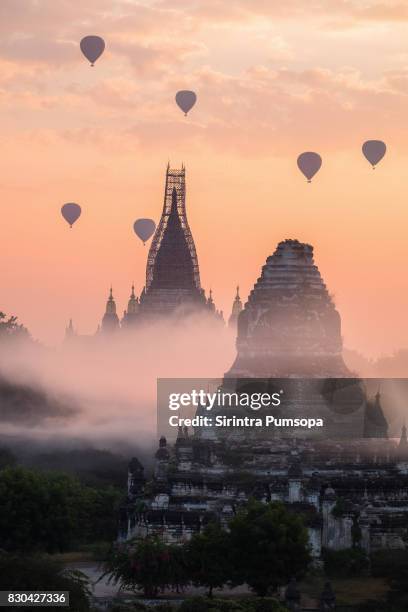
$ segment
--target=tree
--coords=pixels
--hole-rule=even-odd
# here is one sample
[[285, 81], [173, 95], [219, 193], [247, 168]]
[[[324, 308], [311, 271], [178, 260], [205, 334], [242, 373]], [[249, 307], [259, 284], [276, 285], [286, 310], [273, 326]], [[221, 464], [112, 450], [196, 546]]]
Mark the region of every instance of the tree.
[[6, 313], [0, 312], [0, 338], [27, 339], [30, 337], [28, 330], [21, 324], [17, 323], [17, 317], [13, 316], [7, 317]]
[[135, 538], [126, 542], [113, 547], [105, 564], [105, 574], [116, 583], [121, 583], [122, 587], [133, 590], [141, 589], [146, 597], [156, 597], [160, 591], [171, 585], [171, 548], [156, 536], [149, 536], [145, 538]]
[[44, 473], [19, 467], [9, 467], [0, 471], [0, 539], [2, 549], [10, 551], [27, 552], [45, 551], [49, 553], [62, 552], [72, 549], [80, 544], [112, 539], [116, 536], [117, 526], [117, 518], [116, 509], [119, 501], [120, 493], [113, 488], [97, 489], [85, 486], [71, 476], [54, 472]]
[[[64, 569], [61, 564], [47, 557], [34, 557], [20, 556], [0, 551], [0, 590], [15, 591], [27, 590], [36, 591], [70, 591], [70, 609], [80, 612], [86, 612], [90, 610], [89, 600], [91, 595], [88, 580], [85, 575], [78, 571]], [[47, 610], [60, 610], [60, 607], [47, 607]]]
[[70, 474], [77, 477], [82, 483], [94, 487], [103, 487], [109, 485], [119, 488], [123, 490], [127, 487], [127, 472], [129, 460], [125, 457], [110, 451], [106, 450], [91, 448], [78, 448], [74, 449], [54, 448], [38, 454], [31, 458], [31, 466], [37, 469], [44, 470], [49, 470], [51, 465], [53, 470], [59, 471]]
[[288, 511], [282, 503], [263, 504], [252, 500], [244, 511], [239, 513], [230, 523], [230, 550], [235, 563], [235, 574], [233, 582], [237, 584], [247, 583], [257, 594], [263, 597], [271, 590], [275, 590], [279, 586], [287, 583], [292, 576], [301, 577], [310, 562], [310, 555], [308, 547], [308, 534], [301, 518]]
[[212, 598], [212, 592], [214, 588], [220, 588], [233, 576], [233, 570], [229, 553], [229, 534], [217, 523], [211, 523], [205, 527], [202, 533], [194, 534], [186, 546], [187, 558], [187, 562], [189, 570], [189, 574], [194, 585], [207, 587], [209, 590], [208, 595]]
[[169, 585], [178, 593], [183, 590], [186, 585], [190, 582], [186, 546], [180, 546], [176, 544], [168, 545], [168, 548], [170, 561], [169, 568]]

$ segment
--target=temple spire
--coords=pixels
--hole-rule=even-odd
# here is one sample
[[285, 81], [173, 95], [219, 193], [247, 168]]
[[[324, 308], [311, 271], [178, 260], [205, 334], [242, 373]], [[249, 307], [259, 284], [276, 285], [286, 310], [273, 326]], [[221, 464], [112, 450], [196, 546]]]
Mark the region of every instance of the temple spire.
[[132, 284], [130, 297], [128, 303], [127, 315], [128, 314], [134, 314], [137, 312], [139, 304], [138, 298], [136, 298], [134, 289], [134, 285]]
[[[198, 263], [194, 242], [188, 223], [186, 214], [185, 183], [185, 169], [183, 164], [182, 169], [171, 169], [169, 163], [166, 170], [166, 177], [163, 212], [149, 251], [146, 273], [146, 291], [153, 284], [159, 287], [164, 280], [160, 273], [161, 266], [164, 254], [173, 259], [173, 264], [177, 263], [186, 270], [188, 285], [196, 289], [200, 289], [200, 283]], [[182, 282], [184, 289], [187, 280], [181, 276], [173, 275], [173, 281]], [[171, 274], [171, 265], [169, 261], [168, 270]], [[178, 288], [176, 283], [173, 287]]]
[[101, 328], [102, 332], [111, 332], [117, 330], [119, 327], [119, 319], [116, 312], [116, 304], [113, 295], [113, 289], [111, 285], [108, 299], [106, 305], [105, 313], [102, 320], [102, 326]]
[[145, 291], [141, 294], [139, 304], [139, 316], [141, 320], [159, 317], [175, 316], [177, 318], [184, 317], [193, 312], [207, 310], [208, 305], [203, 289], [201, 288], [198, 261], [193, 237], [188, 223], [186, 211], [186, 192], [185, 167], [183, 163], [180, 169], [174, 169], [167, 164], [163, 210], [149, 250], [146, 269], [146, 282]]
[[130, 298], [129, 298], [127, 310], [124, 311], [124, 315], [122, 320], [122, 324], [126, 326], [134, 325], [139, 319], [138, 315], [139, 307], [139, 301], [135, 294], [134, 286], [132, 283]]
[[111, 285], [110, 289], [109, 296], [107, 301], [105, 314], [116, 314], [116, 304], [114, 300], [113, 293], [113, 289]]
[[238, 319], [238, 317], [243, 308], [242, 302], [240, 298], [239, 291], [239, 285], [237, 285], [236, 290], [236, 295], [234, 300], [230, 317], [228, 321], [228, 326], [232, 328], [236, 328]]

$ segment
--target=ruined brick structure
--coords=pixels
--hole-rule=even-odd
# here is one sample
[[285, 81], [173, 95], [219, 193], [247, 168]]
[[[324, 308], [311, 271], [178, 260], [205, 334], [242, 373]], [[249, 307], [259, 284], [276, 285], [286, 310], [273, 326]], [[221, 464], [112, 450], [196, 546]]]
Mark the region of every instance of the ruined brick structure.
[[202, 441], [182, 430], [175, 445], [169, 448], [163, 437], [156, 455], [154, 478], [147, 486], [141, 465], [130, 469], [130, 482], [128, 502], [123, 517], [121, 538], [158, 533], [171, 543], [184, 541], [210, 521], [217, 517], [225, 526], [235, 513], [252, 497], [262, 501], [283, 501], [291, 511], [303, 514], [306, 523], [313, 555], [319, 559], [323, 547], [334, 549], [350, 548], [356, 544], [368, 552], [381, 548], [405, 548], [408, 531], [408, 456], [400, 456], [398, 447], [390, 441], [370, 440], [336, 444], [283, 440], [272, 445], [266, 443], [229, 445], [224, 441], [214, 442]]

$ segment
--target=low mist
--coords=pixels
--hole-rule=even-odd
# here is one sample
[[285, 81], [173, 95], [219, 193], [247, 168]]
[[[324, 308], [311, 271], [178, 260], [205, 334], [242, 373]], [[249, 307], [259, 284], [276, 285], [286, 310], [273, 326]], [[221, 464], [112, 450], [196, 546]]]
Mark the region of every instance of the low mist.
[[[148, 465], [157, 442], [156, 427], [156, 378], [219, 378], [229, 369], [235, 357], [235, 332], [211, 318], [191, 317], [180, 322], [157, 321], [133, 330], [123, 330], [114, 334], [91, 336], [75, 336], [53, 350], [27, 339], [23, 341], [3, 340], [0, 344], [0, 445], [16, 448], [17, 453], [29, 462], [32, 454], [46, 456], [47, 452], [69, 453], [61, 462], [70, 463], [69, 454], [72, 450], [84, 452], [88, 449], [109, 450], [126, 458], [137, 454]], [[408, 377], [408, 351], [401, 351], [391, 356], [372, 361], [353, 351], [346, 350], [344, 355], [348, 366], [360, 377]], [[406, 408], [405, 396], [394, 401], [389, 385], [383, 392], [383, 404], [391, 428], [390, 435], [398, 435]]]
[[48, 349], [31, 341], [17, 342], [7, 341], [0, 344], [0, 421], [3, 438], [29, 439], [33, 442], [55, 448], [89, 445], [96, 448], [125, 449], [137, 448], [143, 453], [156, 444], [156, 382], [158, 377], [220, 377], [230, 367], [235, 355], [235, 333], [212, 318], [193, 316], [179, 323], [160, 321], [129, 331], [123, 330], [112, 334], [92, 336], [74, 336], [55, 349]]

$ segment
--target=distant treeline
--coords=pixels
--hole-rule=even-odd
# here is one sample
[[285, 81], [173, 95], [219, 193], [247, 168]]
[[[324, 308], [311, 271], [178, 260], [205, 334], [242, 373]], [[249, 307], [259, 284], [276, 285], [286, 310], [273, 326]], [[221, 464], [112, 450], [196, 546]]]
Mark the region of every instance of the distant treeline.
[[124, 493], [113, 486], [91, 486], [83, 484], [74, 476], [58, 472], [44, 472], [24, 468], [20, 466], [11, 466], [0, 469], [0, 536], [1, 548], [12, 553], [59, 553], [78, 549], [87, 544], [113, 541], [117, 536], [119, 506]]
[[31, 337], [26, 327], [18, 322], [17, 316], [7, 316], [4, 312], [0, 311], [0, 339], [10, 338], [15, 339], [30, 339]]
[[147, 471], [150, 471], [153, 453], [146, 449], [134, 448], [124, 442], [119, 453], [107, 448], [95, 448], [92, 442], [87, 440], [77, 440], [69, 438], [58, 440], [37, 441], [27, 437], [5, 436], [0, 436], [0, 468], [17, 465], [42, 471], [57, 471], [64, 472], [77, 477], [82, 483], [92, 486], [113, 486], [126, 493], [128, 464], [135, 452]]

